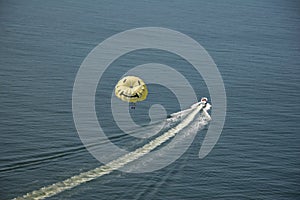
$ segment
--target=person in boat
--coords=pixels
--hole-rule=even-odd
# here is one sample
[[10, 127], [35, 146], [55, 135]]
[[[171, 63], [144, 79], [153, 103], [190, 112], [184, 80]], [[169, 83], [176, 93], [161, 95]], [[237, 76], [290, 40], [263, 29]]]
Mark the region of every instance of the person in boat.
[[208, 99], [205, 97], [201, 98], [201, 99], [200, 103], [205, 105], [202, 107], [205, 108], [207, 104]]
[[200, 105], [203, 105], [203, 108], [205, 108], [207, 104], [208, 99], [206, 97], [202, 97], [204, 98], [200, 98], [202, 99], [198, 102], [192, 105], [191, 108], [195, 108]]

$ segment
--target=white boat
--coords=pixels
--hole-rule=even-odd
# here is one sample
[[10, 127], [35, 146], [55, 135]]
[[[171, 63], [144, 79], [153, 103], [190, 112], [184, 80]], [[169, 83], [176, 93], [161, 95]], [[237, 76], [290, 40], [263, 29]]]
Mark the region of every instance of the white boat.
[[211, 107], [211, 106], [207, 101], [209, 100], [205, 97], [202, 97], [200, 101], [192, 105], [191, 106], [190, 108], [174, 113], [171, 114], [167, 117], [169, 118], [178, 117], [182, 117], [189, 113], [190, 113], [190, 111], [198, 107], [199, 106], [203, 107], [199, 110], [201, 111], [205, 111], [205, 114], [209, 116], [207, 112]]

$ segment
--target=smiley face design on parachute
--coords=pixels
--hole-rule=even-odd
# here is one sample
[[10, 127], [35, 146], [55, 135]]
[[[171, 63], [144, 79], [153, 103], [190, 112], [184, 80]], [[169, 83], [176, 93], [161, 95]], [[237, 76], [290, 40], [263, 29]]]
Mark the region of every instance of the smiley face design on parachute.
[[120, 99], [123, 101], [127, 102], [131, 102], [135, 103], [136, 102], [145, 100], [148, 94], [148, 90], [146, 85], [143, 80], [138, 77], [132, 76], [126, 76], [119, 81], [115, 87], [115, 95]]

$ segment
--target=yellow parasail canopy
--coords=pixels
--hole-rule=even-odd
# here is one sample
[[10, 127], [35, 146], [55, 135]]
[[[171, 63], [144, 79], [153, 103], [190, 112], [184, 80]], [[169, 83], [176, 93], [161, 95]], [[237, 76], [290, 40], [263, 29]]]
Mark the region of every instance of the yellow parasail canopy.
[[148, 94], [148, 90], [146, 85], [143, 80], [138, 77], [132, 76], [126, 76], [119, 81], [115, 87], [115, 95], [122, 100], [128, 102], [132, 102], [134, 103], [138, 101], [142, 101], [145, 100]]

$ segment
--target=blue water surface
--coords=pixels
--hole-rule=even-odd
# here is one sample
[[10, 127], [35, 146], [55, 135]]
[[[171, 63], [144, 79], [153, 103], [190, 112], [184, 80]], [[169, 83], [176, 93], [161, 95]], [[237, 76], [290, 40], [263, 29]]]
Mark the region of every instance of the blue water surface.
[[[207, 129], [200, 131], [188, 151], [177, 161], [162, 169], [154, 172], [137, 174], [117, 171], [54, 196], [48, 199], [223, 199], [297, 199], [300, 195], [300, 138], [299, 134], [300, 110], [300, 66], [300, 5], [298, 1], [260, 0], [248, 1], [235, 0], [223, 1], [157, 1], [136, 0], [130, 1], [76, 1], [62, 0], [42, 1], [32, 0], [22, 1], [0, 1], [0, 132], [1, 136], [0, 149], [0, 199], [10, 199], [65, 179], [101, 165], [86, 149], [79, 138], [73, 121], [72, 108], [72, 92], [76, 74], [82, 62], [93, 48], [108, 37], [126, 30], [141, 27], [166, 27], [186, 34], [201, 44], [213, 58], [223, 78], [227, 96], [227, 112], [225, 125], [220, 139], [210, 154], [201, 161], [198, 157], [198, 152]], [[111, 95], [115, 83], [122, 74], [117, 74], [137, 65], [152, 62], [163, 63], [178, 69], [190, 80], [194, 87], [198, 97], [210, 95], [201, 76], [197, 76], [187, 62], [167, 52], [150, 50], [126, 55], [113, 64], [117, 73], [111, 72], [111, 79], [106, 78], [103, 88], [98, 88], [96, 98], [96, 107], [107, 131], [121, 136], [115, 126], [109, 124], [112, 120], [106, 105], [97, 98], [102, 94]], [[160, 96], [159, 102], [147, 102], [167, 104], [170, 113], [178, 110], [178, 103], [175, 99], [170, 101], [168, 90], [154, 86], [150, 94]], [[141, 104], [141, 109], [146, 108], [145, 104]], [[167, 94], [161, 96], [161, 91]]]

